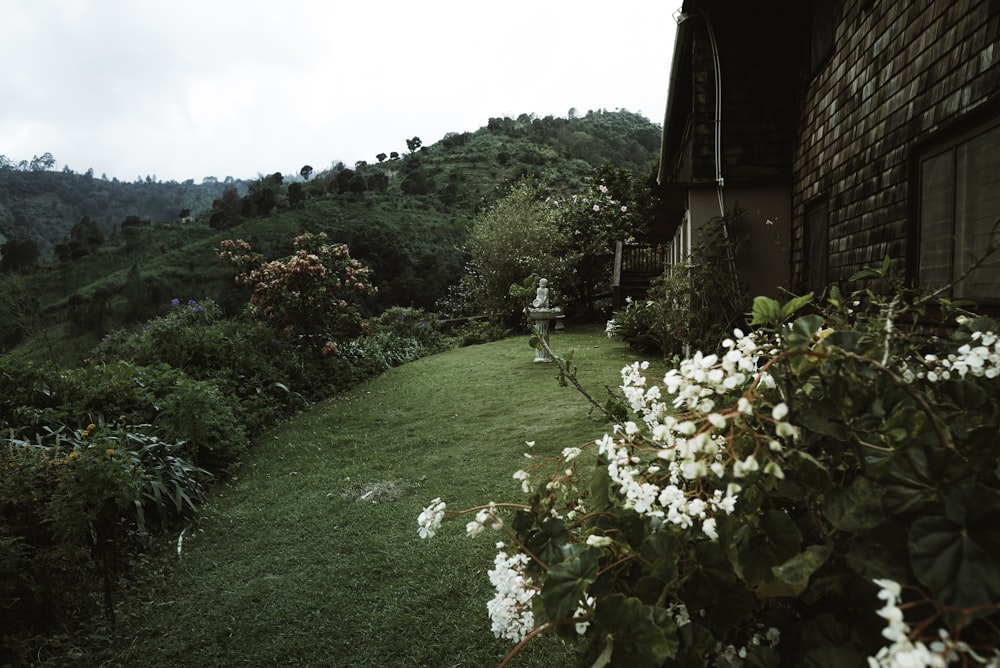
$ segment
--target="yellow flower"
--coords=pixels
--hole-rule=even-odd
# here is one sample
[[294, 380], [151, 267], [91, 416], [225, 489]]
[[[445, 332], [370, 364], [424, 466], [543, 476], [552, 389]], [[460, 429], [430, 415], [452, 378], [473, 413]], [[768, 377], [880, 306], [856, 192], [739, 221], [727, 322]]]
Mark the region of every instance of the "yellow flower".
[[74, 459], [79, 457], [79, 453], [78, 451], [74, 451], [70, 453], [69, 457], [70, 459]]
[[106, 454], [109, 456], [113, 456], [115, 454], [115, 450], [110, 448], [106, 450]]
[[91, 423], [86, 427], [87, 431], [92, 431], [97, 428], [95, 424]]
[[82, 433], [82, 437], [85, 438], [89, 437], [90, 431], [85, 429]]

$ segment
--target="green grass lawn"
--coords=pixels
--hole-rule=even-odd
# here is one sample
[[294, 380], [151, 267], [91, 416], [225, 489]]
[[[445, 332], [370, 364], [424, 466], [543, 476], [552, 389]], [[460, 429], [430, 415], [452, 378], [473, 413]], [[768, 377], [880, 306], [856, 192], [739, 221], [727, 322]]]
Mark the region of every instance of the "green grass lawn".
[[[451, 510], [491, 501], [523, 501], [514, 471], [524, 466], [525, 441], [535, 441], [538, 454], [553, 454], [601, 436], [608, 425], [575, 389], [558, 386], [555, 365], [535, 363], [525, 335], [486, 345], [458, 349], [397, 368], [343, 396], [329, 401], [260, 437], [233, 480], [218, 488], [196, 526], [185, 533], [181, 557], [174, 547], [154, 559], [120, 605], [115, 653], [107, 666], [363, 666], [475, 667], [497, 665], [511, 645], [493, 638], [485, 604], [494, 594], [487, 577], [500, 534], [488, 531], [475, 538], [465, 537], [464, 520], [446, 523], [435, 539], [420, 540], [415, 517], [435, 497], [443, 497]], [[551, 344], [558, 353], [572, 349], [580, 381], [599, 400], [607, 396], [604, 386], [618, 386], [620, 368], [634, 358], [622, 344], [607, 339], [598, 328], [573, 328], [553, 335]], [[578, 649], [555, 638], [540, 638], [518, 656], [512, 666], [572, 666]]]

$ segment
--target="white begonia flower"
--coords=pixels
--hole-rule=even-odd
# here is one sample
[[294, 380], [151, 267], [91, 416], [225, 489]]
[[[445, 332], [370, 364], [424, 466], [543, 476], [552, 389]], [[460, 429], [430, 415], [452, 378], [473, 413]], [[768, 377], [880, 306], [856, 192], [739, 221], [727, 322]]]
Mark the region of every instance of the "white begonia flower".
[[521, 481], [522, 492], [528, 495], [531, 491], [530, 482], [530, 473], [523, 470], [518, 470], [513, 474], [513, 478]]
[[901, 596], [901, 585], [893, 580], [887, 579], [874, 579], [873, 582], [881, 588], [877, 596], [879, 599], [894, 602], [899, 600]]
[[763, 470], [765, 474], [770, 475], [780, 480], [784, 480], [785, 475], [778, 462], [772, 460], [767, 462]]
[[759, 470], [759, 465], [754, 455], [751, 454], [743, 460], [738, 460], [734, 463], [733, 470], [734, 476], [738, 478], [744, 477], [748, 474]]
[[566, 462], [573, 460], [582, 452], [581, 448], [577, 447], [567, 447], [562, 450], [562, 456]]
[[417, 519], [419, 527], [418, 532], [419, 536], [423, 539], [433, 537], [440, 526], [444, 516], [446, 505], [439, 497], [433, 500], [419, 515]]
[[[593, 612], [595, 608], [595, 598], [587, 596], [585, 600], [581, 600], [576, 610], [573, 615], [573, 619], [580, 619]], [[577, 622], [575, 625], [576, 632], [580, 635], [584, 635], [590, 624], [589, 620]]]
[[715, 518], [707, 518], [702, 522], [701, 527], [704, 534], [709, 537], [712, 541], [717, 542], [719, 537], [717, 531]]
[[779, 437], [786, 438], [790, 438], [794, 440], [798, 440], [799, 432], [798, 428], [787, 422], [778, 422], [775, 427], [775, 432]]
[[728, 424], [728, 422], [725, 417], [718, 413], [710, 413], [707, 418], [710, 423], [717, 429], [722, 430], [726, 428]]
[[612, 545], [614, 541], [609, 537], [592, 534], [587, 537], [586, 542], [587, 545], [597, 547], [602, 547]]
[[780, 422], [784, 420], [787, 415], [789, 411], [787, 404], [782, 402], [774, 406], [772, 410], [772, 416], [775, 420]]

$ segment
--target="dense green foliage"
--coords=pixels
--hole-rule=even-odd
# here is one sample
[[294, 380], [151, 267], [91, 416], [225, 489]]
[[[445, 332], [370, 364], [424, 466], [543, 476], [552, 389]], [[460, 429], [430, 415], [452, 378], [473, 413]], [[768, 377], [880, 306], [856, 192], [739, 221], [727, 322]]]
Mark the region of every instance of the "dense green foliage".
[[[379, 296], [367, 305], [371, 314], [395, 305], [433, 309], [461, 279], [468, 256], [465, 245], [474, 216], [508, 194], [513, 185], [529, 174], [554, 194], [568, 196], [581, 187], [602, 164], [631, 170], [637, 182], [646, 182], [655, 164], [660, 130], [641, 116], [624, 111], [600, 112], [570, 119], [522, 117], [493, 119], [477, 132], [450, 133], [436, 143], [414, 142], [410, 154], [393, 153], [350, 167], [337, 163], [327, 169], [303, 168], [294, 174], [272, 173], [247, 182], [159, 183], [155, 179], [129, 184], [30, 168], [21, 169], [8, 161], [0, 172], [0, 247], [9, 242], [6, 273], [0, 276], [0, 350], [8, 350], [43, 328], [52, 337], [50, 351], [62, 361], [75, 361], [107, 331], [162, 314], [172, 298], [215, 301], [227, 315], [236, 315], [249, 295], [231, 282], [228, 270], [212, 259], [223, 239], [244, 239], [268, 260], [292, 254], [291, 239], [304, 232], [327, 234], [332, 243], [347, 243], [354, 258], [369, 267]], [[120, 203], [108, 208], [83, 211], [88, 189], [106, 188], [115, 195], [96, 199]], [[27, 291], [10, 281], [13, 271], [31, 275]], [[19, 311], [4, 304], [27, 301], [36, 307]], [[55, 207], [35, 203], [39, 198], [57, 198]], [[34, 353], [46, 354], [37, 338]], [[169, 208], [152, 205], [160, 201], [173, 202]]]
[[129, 228], [159, 222], [175, 222], [208, 209], [227, 187], [245, 190], [245, 183], [230, 179], [224, 183], [210, 177], [197, 184], [192, 179], [182, 183], [157, 181], [151, 177], [130, 182], [95, 177], [92, 172], [78, 174], [66, 169], [57, 172], [44, 169], [21, 169], [0, 157], [0, 246], [8, 239], [32, 240], [43, 256], [63, 256], [67, 259], [78, 258], [93, 252], [108, 238]]
[[580, 319], [591, 319], [598, 310], [598, 302], [610, 303], [610, 283], [616, 242], [634, 242], [645, 237], [653, 199], [648, 187], [634, 180], [630, 172], [605, 165], [594, 172], [581, 193], [566, 197], [527, 179], [519, 183], [508, 195], [477, 215], [470, 233], [468, 247], [470, 258], [463, 281], [450, 296], [455, 301], [466, 300], [466, 310], [479, 309], [500, 322], [514, 323], [521, 319], [522, 301], [511, 292], [513, 286], [520, 288], [528, 276], [544, 277], [552, 288], [551, 303], [560, 307], [566, 315]]
[[[308, 405], [394, 366], [443, 349], [449, 345], [435, 318], [415, 309], [394, 308], [363, 324], [351, 295], [329, 290], [325, 281], [302, 280], [292, 286], [316, 312], [334, 314], [321, 329], [322, 348], [309, 337], [315, 332], [290, 329], [283, 319], [226, 318], [214, 302], [174, 299], [165, 315], [134, 327], [114, 331], [92, 350], [87, 365], [69, 368], [29, 363], [12, 355], [0, 361], [0, 427], [5, 433], [0, 459], [5, 475], [0, 482], [0, 552], [5, 558], [5, 604], [0, 610], [0, 626], [7, 635], [0, 643], [0, 657], [5, 661], [21, 656], [18, 647], [38, 633], [47, 634], [97, 613], [96, 593], [103, 590], [104, 613], [112, 622], [118, 578], [133, 565], [152, 533], [171, 530], [197, 508], [205, 481], [231, 472], [244, 455], [251, 438]], [[355, 277], [347, 285], [352, 295], [363, 296], [365, 268], [351, 259], [344, 246], [327, 249], [308, 236], [298, 242], [329, 260], [330, 278]], [[301, 273], [297, 254], [254, 280], [271, 296], [289, 287], [286, 278], [298, 279], [317, 270], [312, 263]]]
[[670, 266], [652, 282], [647, 299], [630, 301], [607, 323], [608, 333], [629, 344], [634, 350], [670, 358], [682, 356], [693, 350], [715, 350], [734, 328], [745, 326], [750, 304], [746, 289], [736, 271], [736, 263], [741, 254], [748, 252], [745, 240], [729, 232], [742, 212], [737, 209], [725, 217], [714, 219], [702, 227], [699, 240], [686, 261]]
[[[821, 306], [809, 294], [783, 303], [762, 296], [754, 300], [750, 335], [738, 331], [713, 354], [695, 353], [660, 377], [640, 363], [622, 370], [622, 387], [631, 415], [598, 441], [568, 445], [557, 458], [536, 457], [514, 477], [522, 480], [527, 503], [481, 505], [463, 512], [469, 534], [499, 526], [508, 536], [490, 573], [498, 592], [490, 605], [495, 634], [518, 642], [535, 628], [590, 639], [591, 661], [612, 666], [858, 666], [945, 665], [1000, 657], [1000, 559], [1000, 458], [996, 446], [1000, 409], [1000, 328], [994, 320], [954, 309], [953, 304], [903, 290], [885, 297], [866, 289], [847, 296], [833, 288]], [[418, 518], [422, 532], [432, 534], [447, 515], [445, 503], [436, 499]], [[857, 274], [856, 279], [889, 280], [887, 265]], [[511, 518], [503, 506], [518, 508]]]

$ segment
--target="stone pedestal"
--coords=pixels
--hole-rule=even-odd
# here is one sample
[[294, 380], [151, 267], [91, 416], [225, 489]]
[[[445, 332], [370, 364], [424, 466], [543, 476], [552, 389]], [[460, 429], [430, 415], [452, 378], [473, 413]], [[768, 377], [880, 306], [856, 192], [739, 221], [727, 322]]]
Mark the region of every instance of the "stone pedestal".
[[[550, 328], [555, 322], [557, 317], [561, 316], [561, 309], [557, 308], [529, 308], [526, 310], [529, 319], [536, 335], [543, 339], [547, 345], [549, 343]], [[552, 358], [544, 348], [536, 348], [533, 362], [552, 362]]]

